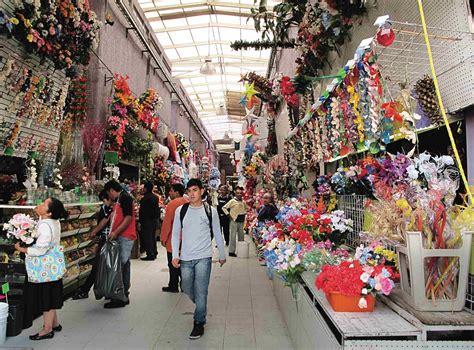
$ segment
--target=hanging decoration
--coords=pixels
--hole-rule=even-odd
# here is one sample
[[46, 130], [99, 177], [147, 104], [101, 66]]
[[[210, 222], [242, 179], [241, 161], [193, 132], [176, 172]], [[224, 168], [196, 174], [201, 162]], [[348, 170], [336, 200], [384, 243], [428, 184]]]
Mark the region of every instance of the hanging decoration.
[[304, 15], [301, 22], [298, 23], [299, 27], [296, 42], [296, 47], [301, 56], [296, 61], [297, 65], [297, 73], [301, 75], [312, 76], [316, 76], [321, 75], [323, 67], [329, 63], [329, 54], [334, 51], [339, 52], [339, 47], [342, 46], [349, 37], [355, 19], [367, 12], [363, 0], [345, 0], [335, 1], [323, 0], [315, 3], [307, 2]]
[[152, 132], [152, 133], [156, 133], [157, 129], [158, 129], [159, 119], [157, 112], [157, 110], [162, 108], [163, 102], [162, 98], [160, 97], [154, 89], [150, 88], [138, 98], [137, 103], [137, 118], [140, 124], [141, 125]]
[[28, 51], [36, 53], [43, 59], [51, 59], [58, 70], [66, 68], [69, 75], [75, 75], [78, 65], [86, 66], [90, 59], [90, 51], [97, 48], [99, 40], [99, 30], [101, 26], [101, 22], [97, 20], [96, 14], [90, 8], [88, 1], [80, 0], [63, 0], [37, 1], [15, 1], [14, 16], [10, 18], [0, 11], [0, 32], [13, 37], [22, 43]]
[[102, 151], [105, 139], [105, 125], [101, 124], [88, 124], [90, 125], [85, 125], [81, 132], [82, 139], [84, 151], [87, 157], [86, 160], [86, 168], [89, 173], [94, 174], [97, 163], [98, 163], [99, 155]]
[[[157, 111], [162, 105], [162, 99], [153, 89], [149, 89], [138, 98], [134, 96], [128, 84], [128, 76], [115, 75], [114, 85], [114, 91], [111, 99], [108, 101], [110, 106], [111, 114], [108, 119], [107, 140], [107, 150], [117, 151], [130, 159], [143, 159], [151, 152], [152, 146], [149, 141], [152, 137], [150, 133], [154, 133], [158, 130], [159, 120]], [[140, 126], [143, 130], [139, 130]]]
[[[323, 161], [327, 162], [338, 157], [366, 149], [375, 154], [381, 151], [392, 139], [406, 138], [415, 143], [414, 130], [417, 117], [406, 91], [402, 91], [400, 98], [383, 103], [385, 97], [382, 79], [376, 60], [376, 55], [370, 48], [358, 49], [356, 60], [348, 63], [339, 73], [320, 98], [312, 106], [307, 114], [289, 134], [289, 138], [297, 137], [307, 141], [306, 153], [315, 156], [307, 159], [307, 165], [313, 165]], [[315, 152], [310, 151], [315, 148]]]
[[434, 83], [432, 78], [428, 75], [423, 78], [417, 81], [415, 85], [414, 91], [414, 95], [419, 105], [424, 116], [426, 116], [430, 121], [432, 125], [437, 126], [441, 125], [443, 122], [440, 109], [437, 98]]
[[81, 75], [71, 80], [64, 110], [64, 118], [61, 129], [63, 133], [71, 133], [74, 127], [82, 128], [83, 124], [87, 118], [87, 93], [86, 91], [87, 79], [85, 75]]
[[177, 150], [181, 158], [186, 159], [189, 157], [189, 153], [190, 147], [189, 143], [186, 139], [182, 133], [177, 132], [174, 136], [176, 140]]

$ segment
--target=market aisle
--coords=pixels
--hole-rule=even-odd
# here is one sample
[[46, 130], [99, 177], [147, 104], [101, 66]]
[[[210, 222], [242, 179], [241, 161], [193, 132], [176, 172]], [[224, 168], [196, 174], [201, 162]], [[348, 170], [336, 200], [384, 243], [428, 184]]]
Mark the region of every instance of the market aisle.
[[54, 339], [37, 342], [31, 342], [27, 337], [40, 328], [41, 319], [37, 319], [33, 327], [23, 331], [20, 336], [9, 339], [4, 346], [43, 349], [110, 349], [114, 348], [131, 349], [291, 349], [291, 343], [272, 290], [272, 283], [267, 278], [264, 267], [260, 266], [253, 253], [248, 260], [232, 258], [221, 269], [216, 262], [213, 266], [208, 305], [208, 322], [205, 336], [199, 340], [189, 341], [188, 336], [192, 328], [194, 306], [184, 294], [169, 294], [161, 292], [161, 287], [167, 284], [168, 278], [165, 253], [161, 248], [159, 258], [153, 262], [146, 262], [133, 260], [131, 301], [131, 305], [123, 309], [105, 310], [102, 306], [103, 302], [95, 301], [91, 292], [89, 299], [78, 301], [68, 300], [60, 314], [60, 320], [64, 328], [62, 332], [56, 334]]

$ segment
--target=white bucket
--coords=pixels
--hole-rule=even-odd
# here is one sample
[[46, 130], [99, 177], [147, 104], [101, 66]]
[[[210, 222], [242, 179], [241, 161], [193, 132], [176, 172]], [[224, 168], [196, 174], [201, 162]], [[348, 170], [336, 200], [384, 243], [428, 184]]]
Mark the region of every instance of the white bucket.
[[238, 258], [247, 259], [249, 256], [249, 243], [245, 241], [241, 241], [237, 242], [237, 256]]
[[6, 339], [7, 321], [9, 311], [9, 307], [8, 303], [0, 302], [0, 345], [4, 343], [5, 343]]

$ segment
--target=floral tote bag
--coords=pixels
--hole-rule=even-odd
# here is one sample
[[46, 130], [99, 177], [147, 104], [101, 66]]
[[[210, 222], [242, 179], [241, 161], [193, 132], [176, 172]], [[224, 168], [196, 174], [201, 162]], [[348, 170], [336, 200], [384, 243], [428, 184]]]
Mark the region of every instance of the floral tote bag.
[[[29, 282], [34, 283], [42, 283], [60, 280], [66, 272], [66, 267], [63, 247], [60, 245], [54, 245], [52, 244], [44, 255], [36, 257], [26, 255], [25, 259], [25, 263]], [[51, 226], [50, 228], [52, 232]]]

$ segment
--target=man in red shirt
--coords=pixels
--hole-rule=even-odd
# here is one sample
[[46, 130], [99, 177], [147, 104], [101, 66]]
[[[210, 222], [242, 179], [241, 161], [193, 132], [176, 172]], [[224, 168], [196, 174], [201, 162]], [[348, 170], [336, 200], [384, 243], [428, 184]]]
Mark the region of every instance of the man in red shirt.
[[161, 231], [160, 239], [163, 246], [166, 247], [167, 251], [168, 264], [170, 277], [168, 286], [161, 288], [163, 292], [179, 293], [178, 287], [180, 276], [180, 268], [175, 268], [172, 264], [172, 247], [171, 243], [173, 222], [176, 209], [189, 201], [183, 197], [185, 190], [184, 186], [179, 183], [172, 184], [169, 193], [171, 200], [166, 207], [165, 215], [162, 226]]
[[116, 201], [111, 218], [111, 230], [109, 236], [110, 239], [117, 239], [120, 247], [120, 256], [125, 296], [127, 296], [127, 301], [125, 302], [118, 300], [112, 300], [103, 306], [106, 308], [118, 308], [123, 307], [129, 304], [129, 293], [131, 273], [130, 262], [130, 256], [136, 237], [136, 230], [135, 207], [132, 197], [127, 193], [117, 181], [113, 180], [105, 184], [104, 189], [108, 194], [111, 199]]

